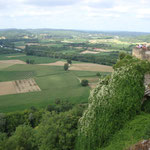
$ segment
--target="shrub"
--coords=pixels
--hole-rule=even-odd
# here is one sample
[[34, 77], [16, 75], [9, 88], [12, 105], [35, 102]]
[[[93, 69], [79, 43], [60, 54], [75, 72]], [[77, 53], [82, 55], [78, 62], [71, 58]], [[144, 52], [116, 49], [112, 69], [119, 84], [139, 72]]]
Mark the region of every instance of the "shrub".
[[69, 68], [69, 65], [70, 64], [66, 63], [64, 65], [64, 69], [66, 72]]
[[81, 85], [84, 86], [88, 86], [88, 80], [85, 80], [85, 79], [81, 81]]
[[101, 75], [99, 71], [98, 73], [97, 71], [96, 76], [100, 77]]
[[72, 60], [71, 59], [67, 59], [67, 63], [70, 64], [72, 64]]

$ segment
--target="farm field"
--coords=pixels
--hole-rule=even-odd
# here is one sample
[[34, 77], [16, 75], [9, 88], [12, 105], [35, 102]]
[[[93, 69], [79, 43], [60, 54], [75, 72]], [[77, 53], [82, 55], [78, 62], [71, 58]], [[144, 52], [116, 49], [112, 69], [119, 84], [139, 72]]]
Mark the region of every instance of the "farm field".
[[[75, 63], [77, 64], [72, 64], [69, 69], [69, 70], [73, 70], [88, 71], [95, 71], [108, 72], [112, 72], [113, 70], [114, 69], [110, 66], [96, 64], [90, 63]], [[64, 66], [64, 63], [66, 63], [62, 61], [58, 61], [54, 63], [42, 64], [39, 65], [52, 66]]]
[[24, 93], [36, 91], [41, 91], [37, 84], [36, 83], [34, 79], [25, 79], [21, 80], [10, 81], [4, 82], [0, 82], [0, 89], [1, 89], [0, 91], [0, 95], [7, 95], [11, 94]]
[[30, 59], [34, 60], [35, 65], [36, 64], [46, 63], [50, 63], [58, 61], [59, 59], [52, 58], [46, 57], [31, 56], [27, 56], [22, 54], [12, 54], [8, 55], [0, 55], [0, 61], [7, 60], [19, 60], [24, 61], [24, 64], [27, 59], [32, 60]]
[[[19, 92], [15, 92], [14, 90], [10, 90], [5, 93], [9, 95], [2, 95], [1, 93], [0, 100], [0, 112], [8, 112], [22, 110], [29, 108], [32, 106], [39, 107], [44, 107], [49, 104], [53, 104], [55, 100], [55, 99], [59, 98], [62, 100], [66, 100], [70, 101], [74, 103], [82, 103], [87, 102], [90, 91], [90, 90], [92, 86], [82, 87], [80, 84], [80, 78], [82, 79], [95, 78], [98, 82], [98, 78], [96, 75], [97, 71], [80, 71], [76, 70], [64, 71], [63, 66], [59, 66], [39, 65], [33, 64], [35, 65], [21, 64], [15, 64], [11, 63], [14, 65], [11, 65], [0, 68], [0, 83], [7, 86], [11, 84], [16, 81], [18, 82], [21, 81], [21, 82], [28, 81], [32, 78], [36, 83], [38, 87], [39, 87], [37, 91], [35, 90], [27, 90]], [[7, 60], [9, 65], [11, 61], [16, 63], [16, 60], [13, 60], [16, 57], [11, 57], [12, 60]], [[23, 57], [25, 56], [19, 56], [21, 57], [17, 57], [18, 60]], [[89, 85], [94, 81], [90, 81]], [[105, 74], [109, 74], [107, 73], [102, 73]], [[0, 60], [3, 61], [4, 63], [4, 60]], [[73, 64], [76, 65], [78, 64]]]

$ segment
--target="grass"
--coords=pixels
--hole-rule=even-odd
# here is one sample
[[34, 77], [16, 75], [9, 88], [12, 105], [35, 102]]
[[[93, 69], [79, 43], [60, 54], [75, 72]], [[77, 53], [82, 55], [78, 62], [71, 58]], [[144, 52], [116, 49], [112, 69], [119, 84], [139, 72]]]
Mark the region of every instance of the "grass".
[[14, 42], [15, 46], [25, 46], [25, 42], [24, 41], [20, 41], [18, 42]]
[[[58, 61], [58, 59], [46, 57], [31, 56], [20, 56], [19, 58], [18, 55], [22, 55], [20, 52], [20, 54], [16, 54], [6, 55], [2, 55], [0, 56], [0, 60], [9, 60], [16, 59], [20, 60], [25, 61], [28, 59], [30, 60], [34, 60], [34, 63], [37, 64], [48, 63], [52, 63]], [[6, 56], [17, 56], [17, 57], [13, 57], [9, 58]]]
[[[87, 102], [88, 100], [89, 95], [90, 91], [90, 87], [82, 87], [80, 84], [79, 78], [90, 78], [94, 79], [97, 78], [96, 73], [98, 72], [90, 71], [64, 71], [63, 66], [48, 66], [34, 65], [20, 64], [16, 64], [18, 65], [9, 66], [5, 68], [1, 68], [0, 71], [0, 82], [25, 79], [32, 78], [34, 78], [38, 85], [41, 89], [43, 91], [39, 92], [35, 92], [19, 94], [7, 95], [0, 96], [0, 112], [9, 112], [14, 111], [23, 110], [32, 106], [39, 107], [44, 107], [48, 105], [49, 104], [53, 104], [55, 99], [59, 98], [63, 100], [67, 100], [72, 102], [74, 103], [78, 103]], [[19, 53], [19, 54], [2, 55], [0, 56], [0, 60], [5, 60], [18, 59], [24, 61], [27, 59], [31, 59], [35, 61], [35, 63], [39, 64], [42, 63], [49, 63], [53, 62], [60, 61], [60, 60], [51, 58], [46, 57], [28, 56], [20, 56], [19, 58], [18, 55], [23, 55]], [[72, 61], [72, 63], [80, 63], [82, 62]], [[9, 58], [6, 56], [16, 56], [18, 57], [13, 57]], [[105, 75], [110, 73], [100, 73]], [[61, 61], [65, 61], [67, 60], [62, 60]]]
[[17, 80], [22, 79], [26, 79], [34, 77], [35, 73], [34, 71], [0, 71], [0, 82], [5, 81]]
[[150, 114], [146, 114], [144, 113], [142, 114], [137, 116], [131, 121], [126, 124], [122, 130], [121, 130], [111, 137], [111, 139], [108, 145], [104, 148], [97, 149], [100, 150], [123, 150], [129, 148], [130, 146], [135, 144], [144, 139], [145, 135], [149, 133], [150, 133]]
[[[75, 73], [73, 74], [79, 77], [98, 77], [96, 76], [97, 72], [93, 71], [72, 71], [72, 73]], [[108, 72], [100, 72], [101, 75], [107, 75], [111, 73]]]
[[[44, 107], [49, 104], [53, 104], [55, 99], [59, 98], [63, 100], [67, 100], [72, 102], [75, 103], [87, 102], [90, 90], [90, 88], [88, 87], [83, 87], [81, 86], [79, 81], [77, 78], [77, 76], [72, 74], [72, 71], [69, 71], [65, 72], [62, 67], [55, 66], [25, 65], [14, 65], [4, 69], [0, 72], [0, 77], [1, 81], [7, 81], [19, 79], [23, 79], [29, 77], [33, 77], [41, 89], [43, 91], [39, 92], [35, 92], [19, 94], [7, 95], [0, 96], [0, 112], [8, 112], [22, 110], [29, 108], [32, 106], [39, 107]], [[79, 73], [82, 74], [82, 72]]]

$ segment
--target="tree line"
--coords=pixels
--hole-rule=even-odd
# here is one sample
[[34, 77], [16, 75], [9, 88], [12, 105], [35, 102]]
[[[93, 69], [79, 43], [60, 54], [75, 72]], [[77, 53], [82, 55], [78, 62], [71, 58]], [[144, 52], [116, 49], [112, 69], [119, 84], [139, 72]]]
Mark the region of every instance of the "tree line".
[[26, 47], [25, 51], [27, 55], [39, 56], [44, 57], [48, 57], [62, 59], [70, 59], [76, 61], [88, 62], [100, 64], [107, 65], [112, 65], [116, 63], [118, 56], [119, 52], [110, 52], [109, 54], [105, 55], [98, 55], [86, 54], [82, 55], [84, 54], [70, 53], [61, 53], [57, 51], [52, 50], [47, 47], [39, 46], [26, 46]]
[[60, 99], [56, 99], [54, 105], [49, 105], [44, 109], [38, 109], [34, 107], [32, 107], [29, 109], [24, 111], [8, 113], [0, 113], [0, 150], [16, 150], [14, 149], [23, 150], [40, 150], [44, 149], [51, 150], [51, 149], [56, 150], [73, 150], [75, 147], [75, 143], [77, 135], [77, 126], [79, 118], [82, 116], [82, 113], [86, 106], [82, 104], [74, 105], [71, 103], [67, 101], [61, 101]]

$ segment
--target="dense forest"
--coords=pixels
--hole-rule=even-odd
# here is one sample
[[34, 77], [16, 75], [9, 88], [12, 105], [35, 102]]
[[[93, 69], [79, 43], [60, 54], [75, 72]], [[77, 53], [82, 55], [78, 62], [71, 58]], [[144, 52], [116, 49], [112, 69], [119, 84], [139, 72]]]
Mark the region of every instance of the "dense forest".
[[54, 105], [49, 105], [44, 109], [36, 109], [35, 107], [31, 107], [31, 109], [23, 111], [11, 113], [3, 114], [5, 113], [0, 113], [0, 150], [36, 150], [41, 149], [41, 150], [45, 149], [50, 150], [48, 149], [63, 150], [70, 150], [74, 149], [77, 135], [77, 126], [79, 118], [82, 116], [82, 113], [86, 106], [85, 104], [75, 105], [72, 104], [67, 101], [62, 101], [58, 99], [56, 99]]

